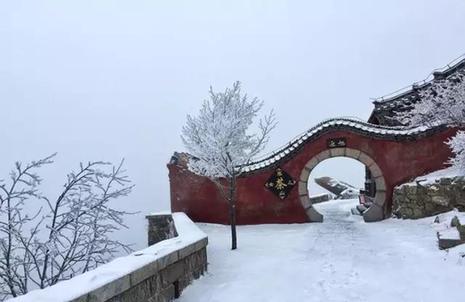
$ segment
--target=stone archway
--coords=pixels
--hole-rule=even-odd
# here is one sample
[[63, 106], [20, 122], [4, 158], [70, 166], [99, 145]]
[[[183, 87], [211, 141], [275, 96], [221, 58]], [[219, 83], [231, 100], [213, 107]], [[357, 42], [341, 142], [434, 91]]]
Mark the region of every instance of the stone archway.
[[298, 188], [299, 192], [300, 200], [306, 212], [308, 217], [311, 222], [323, 222], [323, 217], [313, 206], [309, 197], [308, 189], [308, 181], [311, 171], [321, 162], [327, 159], [335, 157], [346, 157], [354, 159], [362, 163], [369, 169], [376, 184], [376, 192], [373, 205], [363, 213], [364, 221], [369, 222], [378, 221], [384, 219], [385, 213], [384, 209], [386, 201], [386, 184], [383, 173], [377, 163], [368, 155], [362, 151], [349, 148], [335, 148], [326, 150], [318, 154], [309, 160], [301, 172], [299, 180], [299, 184]]

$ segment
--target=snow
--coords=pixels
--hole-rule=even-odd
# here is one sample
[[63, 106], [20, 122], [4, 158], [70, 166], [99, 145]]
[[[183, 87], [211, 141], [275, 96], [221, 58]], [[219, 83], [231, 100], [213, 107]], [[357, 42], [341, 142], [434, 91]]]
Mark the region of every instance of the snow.
[[[181, 296], [180, 302], [250, 301], [257, 302], [320, 301], [371, 301], [375, 302], [412, 301], [434, 302], [447, 300], [463, 301], [465, 284], [464, 274], [465, 268], [465, 246], [460, 246], [446, 252], [438, 250], [434, 217], [417, 220], [388, 219], [377, 223], [364, 223], [360, 216], [349, 216], [349, 209], [357, 204], [356, 200], [336, 200], [314, 206], [325, 216], [325, 223], [302, 224], [242, 226], [238, 228], [238, 250], [230, 252], [230, 230], [228, 226], [199, 224], [209, 237], [208, 255], [209, 259], [209, 272], [186, 289]], [[440, 219], [445, 221], [456, 213], [450, 213]]]
[[147, 248], [133, 253], [127, 256], [118, 258], [93, 270], [69, 280], [61, 282], [51, 287], [41, 290], [34, 290], [23, 296], [13, 299], [7, 300], [13, 302], [62, 302], [71, 300], [120, 278], [154, 261], [175, 251], [183, 248], [206, 237], [206, 234], [202, 231], [183, 213], [173, 213], [173, 219], [179, 236], [158, 243]]
[[451, 227], [451, 220], [455, 215], [463, 225], [465, 222], [465, 213], [455, 210], [447, 213], [441, 214], [437, 216], [439, 221], [433, 224], [433, 227], [436, 232], [439, 233], [439, 237], [443, 239], [449, 239], [460, 240], [460, 234], [456, 227]]
[[170, 215], [173, 213], [170, 211], [166, 211], [168, 210], [164, 211], [152, 212], [147, 216], [155, 216], [166, 215]]
[[295, 149], [306, 142], [314, 136], [327, 128], [337, 125], [346, 125], [353, 128], [363, 130], [363, 131], [377, 134], [403, 136], [408, 136], [426, 131], [429, 129], [440, 125], [440, 122], [432, 122], [427, 126], [404, 127], [394, 126], [384, 126], [371, 124], [352, 118], [332, 118], [334, 119], [329, 119], [322, 122], [316, 126], [308, 130], [303, 134], [298, 136], [284, 147], [279, 149], [271, 155], [266, 155], [262, 158], [272, 157], [271, 163], [267, 163], [264, 159], [258, 159], [244, 168], [248, 171], [252, 171], [266, 167], [283, 158]]
[[440, 170], [421, 176], [418, 177], [414, 180], [412, 182], [406, 183], [400, 186], [401, 187], [406, 185], [409, 186], [415, 186], [418, 182], [422, 185], [426, 185], [433, 184], [438, 180], [442, 178], [449, 178], [460, 177], [465, 176], [465, 171], [456, 167], [452, 166], [447, 168]]
[[460, 240], [460, 234], [457, 228], [449, 228], [441, 232], [440, 233], [439, 238], [443, 239], [447, 239]]

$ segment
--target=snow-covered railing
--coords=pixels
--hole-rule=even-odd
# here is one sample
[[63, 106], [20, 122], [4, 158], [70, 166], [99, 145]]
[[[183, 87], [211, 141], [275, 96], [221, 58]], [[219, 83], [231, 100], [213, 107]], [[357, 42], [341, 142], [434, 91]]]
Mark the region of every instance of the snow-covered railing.
[[290, 142], [276, 151], [266, 156], [247, 165], [244, 169], [245, 172], [250, 172], [264, 168], [265, 168], [278, 162], [287, 157], [307, 142], [327, 131], [331, 129], [340, 129], [349, 130], [364, 135], [387, 139], [408, 139], [412, 137], [421, 135], [444, 127], [443, 125], [439, 124], [430, 127], [424, 126], [411, 128], [400, 126], [386, 126], [371, 124], [352, 118], [334, 118], [323, 121], [314, 127], [299, 135]]
[[127, 256], [118, 258], [93, 270], [45, 289], [32, 291], [25, 295], [7, 301], [16, 302], [57, 302], [130, 301], [144, 302], [149, 301], [167, 301], [179, 296], [181, 291], [193, 280], [205, 272], [207, 264], [206, 248], [208, 241], [206, 234], [199, 229], [184, 213], [172, 213], [172, 220], [176, 229], [177, 236], [157, 243], [145, 249], [133, 253]]

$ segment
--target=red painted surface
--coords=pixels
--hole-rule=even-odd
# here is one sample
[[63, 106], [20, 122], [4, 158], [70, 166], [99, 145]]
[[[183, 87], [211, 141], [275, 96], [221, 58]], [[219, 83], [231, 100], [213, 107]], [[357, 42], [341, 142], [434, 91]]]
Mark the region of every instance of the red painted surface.
[[[327, 149], [327, 139], [337, 137], [347, 137], [347, 147], [365, 152], [376, 162], [381, 169], [385, 178], [387, 199], [385, 213], [391, 213], [393, 188], [416, 177], [445, 167], [445, 163], [451, 155], [450, 149], [444, 142], [456, 133], [457, 129], [448, 128], [431, 136], [410, 141], [398, 141], [377, 139], [355, 133], [348, 130], [335, 130], [327, 132], [314, 141], [308, 142], [296, 153], [291, 157], [286, 158], [278, 165], [297, 181], [306, 163], [319, 153]], [[300, 200], [297, 184], [292, 190], [288, 197], [282, 200], [268, 190], [264, 184], [277, 167], [269, 167], [239, 178], [237, 184], [237, 224], [291, 223], [298, 223], [309, 222]], [[196, 175], [188, 171], [185, 164], [168, 164], [171, 190], [171, 205], [172, 211], [183, 211], [192, 219], [197, 222], [203, 222], [228, 224], [228, 210], [227, 203], [220, 194], [214, 183], [204, 177]]]

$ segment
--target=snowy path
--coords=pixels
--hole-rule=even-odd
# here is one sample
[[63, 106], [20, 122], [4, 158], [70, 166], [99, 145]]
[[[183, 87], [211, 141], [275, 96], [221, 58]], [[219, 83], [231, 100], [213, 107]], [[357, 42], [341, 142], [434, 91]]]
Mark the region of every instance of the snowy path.
[[233, 252], [229, 250], [229, 228], [225, 226], [202, 224], [201, 228], [209, 235], [209, 273], [185, 290], [180, 301], [185, 302], [206, 302], [219, 301], [224, 302], [261, 301], [265, 302], [308, 301], [436, 301], [453, 300], [462, 302], [465, 298], [465, 259], [459, 257], [457, 251], [449, 253], [439, 251], [436, 246], [435, 234], [431, 226], [431, 218], [414, 221], [391, 220], [369, 224], [364, 223], [360, 217], [348, 215], [349, 210], [355, 201], [334, 201], [324, 204], [320, 204], [318, 209], [325, 217], [325, 222], [321, 224], [243, 226], [238, 229], [239, 250]]

